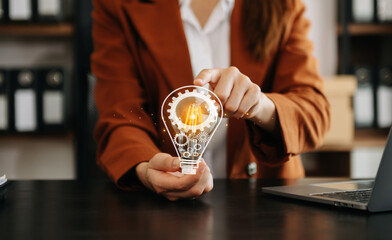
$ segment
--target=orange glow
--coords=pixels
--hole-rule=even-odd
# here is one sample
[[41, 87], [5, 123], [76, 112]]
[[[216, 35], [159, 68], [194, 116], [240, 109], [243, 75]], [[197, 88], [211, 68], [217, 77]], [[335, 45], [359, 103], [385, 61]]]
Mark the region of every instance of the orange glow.
[[201, 124], [203, 120], [202, 118], [201, 107], [196, 107], [195, 104], [191, 104], [193, 105], [188, 106], [185, 122], [185, 126], [186, 125], [193, 130], [194, 133], [196, 130], [196, 125], [197, 125]]

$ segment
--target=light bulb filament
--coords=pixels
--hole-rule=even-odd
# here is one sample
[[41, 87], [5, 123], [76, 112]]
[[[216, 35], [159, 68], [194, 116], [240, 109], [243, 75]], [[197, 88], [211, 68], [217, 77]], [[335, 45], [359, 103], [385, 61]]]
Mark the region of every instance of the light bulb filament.
[[184, 130], [188, 130], [190, 129], [194, 132], [196, 132], [196, 126], [202, 123], [202, 117], [201, 108], [200, 106], [196, 107], [195, 104], [191, 104], [188, 108], [186, 112], [187, 112], [185, 120], [186, 129]]

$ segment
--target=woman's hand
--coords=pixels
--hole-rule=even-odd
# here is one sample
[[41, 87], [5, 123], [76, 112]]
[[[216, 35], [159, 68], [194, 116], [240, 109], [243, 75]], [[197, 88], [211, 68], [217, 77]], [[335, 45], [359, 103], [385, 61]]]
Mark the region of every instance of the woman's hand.
[[247, 76], [243, 74], [235, 67], [231, 67], [223, 69], [206, 69], [201, 71], [194, 81], [194, 85], [203, 86], [208, 83], [210, 85], [210, 89], [214, 92], [221, 101], [224, 107], [225, 116], [230, 117], [234, 117], [238, 119], [243, 118], [251, 120], [267, 131], [274, 132], [277, 124], [276, 117], [276, 111], [275, 104], [263, 93], [258, 85], [253, 83]]
[[136, 173], [141, 182], [148, 188], [172, 201], [180, 199], [192, 199], [197, 197], [212, 190], [213, 186], [213, 181], [212, 176], [208, 167], [203, 160], [200, 162], [196, 175], [183, 175], [181, 174], [177, 175], [170, 173], [180, 170], [180, 163], [178, 157], [173, 157], [165, 153], [158, 153], [148, 162], [139, 163], [136, 167]]

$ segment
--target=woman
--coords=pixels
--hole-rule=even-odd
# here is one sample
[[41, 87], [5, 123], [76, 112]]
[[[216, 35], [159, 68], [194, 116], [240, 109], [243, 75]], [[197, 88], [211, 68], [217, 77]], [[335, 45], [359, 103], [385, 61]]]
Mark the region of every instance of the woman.
[[[94, 52], [92, 56], [92, 69], [97, 78], [95, 97], [100, 116], [95, 131], [95, 137], [98, 143], [97, 162], [119, 187], [130, 190], [142, 185], [172, 200], [196, 197], [211, 190], [213, 186], [211, 170], [215, 177], [244, 178], [297, 178], [305, 176], [299, 154], [319, 146], [329, 126], [329, 105], [323, 94], [323, 83], [317, 71], [316, 62], [312, 55], [312, 44], [306, 37], [310, 24], [303, 16], [305, 8], [300, 0], [170, 0], [111, 0], [95, 0], [93, 15]], [[165, 97], [174, 89], [191, 84], [210, 87], [223, 103], [225, 113], [230, 116], [221, 127], [204, 157], [208, 164], [202, 161], [196, 175], [179, 176], [168, 173], [179, 170], [179, 162], [159, 115], [160, 107]]]

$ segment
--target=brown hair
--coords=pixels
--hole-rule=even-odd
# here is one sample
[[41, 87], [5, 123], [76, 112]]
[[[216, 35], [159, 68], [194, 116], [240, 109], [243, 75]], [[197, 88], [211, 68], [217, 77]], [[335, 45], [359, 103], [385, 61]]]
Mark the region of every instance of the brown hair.
[[242, 15], [243, 21], [243, 27], [249, 49], [254, 57], [259, 61], [265, 59], [270, 53], [274, 45], [280, 38], [288, 19], [290, 3], [290, 0], [243, 0], [243, 11]]

